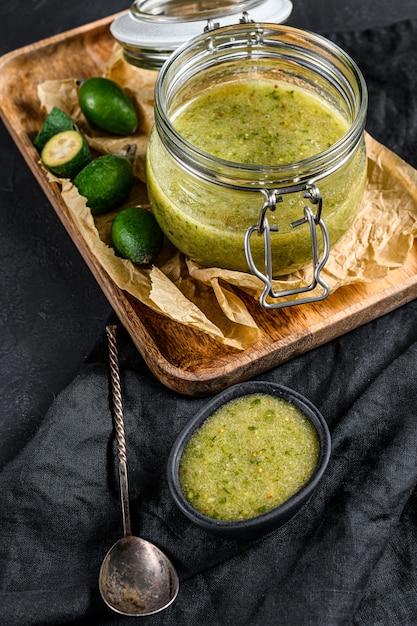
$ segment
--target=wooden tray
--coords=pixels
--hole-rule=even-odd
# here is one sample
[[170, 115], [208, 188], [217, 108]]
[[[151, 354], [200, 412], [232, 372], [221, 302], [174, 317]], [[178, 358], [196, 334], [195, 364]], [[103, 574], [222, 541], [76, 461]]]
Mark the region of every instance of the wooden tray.
[[247, 306], [262, 330], [262, 340], [244, 352], [226, 347], [207, 336], [157, 314], [118, 288], [99, 264], [86, 246], [82, 235], [74, 224], [62, 199], [58, 185], [50, 184], [38, 164], [39, 156], [32, 143], [44, 117], [37, 96], [37, 85], [45, 80], [101, 74], [110, 56], [114, 41], [108, 28], [115, 16], [110, 17], [19, 49], [0, 58], [0, 91], [2, 119], [52, 205], [135, 344], [152, 371], [161, 382], [172, 389], [186, 395], [208, 395], [219, 391], [230, 385], [247, 379], [322, 344], [390, 311], [417, 297], [417, 245], [412, 249], [405, 266], [390, 273], [387, 279], [376, 283], [344, 287], [320, 303], [269, 312], [264, 311], [258, 303], [247, 297]]

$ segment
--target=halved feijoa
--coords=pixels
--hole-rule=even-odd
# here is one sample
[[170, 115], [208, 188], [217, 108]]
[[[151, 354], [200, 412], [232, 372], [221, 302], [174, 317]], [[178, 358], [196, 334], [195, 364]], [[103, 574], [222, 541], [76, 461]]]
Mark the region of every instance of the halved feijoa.
[[53, 135], [46, 143], [41, 152], [41, 159], [43, 163], [51, 172], [60, 177], [73, 179], [91, 160], [91, 155], [89, 147], [85, 138], [81, 133], [75, 130], [66, 130]]
[[76, 130], [76, 125], [70, 117], [58, 107], [54, 106], [46, 118], [34, 141], [34, 146], [40, 151], [42, 150], [48, 140], [53, 136], [60, 132], [67, 130]]

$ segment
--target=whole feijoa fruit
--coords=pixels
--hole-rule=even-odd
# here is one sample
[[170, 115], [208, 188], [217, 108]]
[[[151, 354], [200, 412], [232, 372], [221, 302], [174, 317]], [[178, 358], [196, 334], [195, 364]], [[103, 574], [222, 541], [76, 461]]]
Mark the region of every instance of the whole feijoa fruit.
[[77, 188], [80, 194], [86, 198], [88, 206], [93, 214], [98, 214], [113, 210], [122, 205], [127, 199], [133, 187], [134, 181], [133, 167], [131, 161], [127, 157], [120, 154], [109, 154], [102, 155], [91, 161], [85, 168], [80, 171], [74, 179], [73, 183]]
[[114, 247], [120, 256], [129, 260], [138, 265], [146, 265], [152, 263], [161, 250], [163, 243], [163, 233], [153, 214], [145, 208], [140, 206], [126, 207], [120, 211], [113, 220], [111, 233]]
[[136, 108], [124, 89], [115, 82], [109, 79], [102, 77], [93, 77], [84, 81], [80, 80], [78, 81], [80, 85], [78, 93], [79, 105], [87, 120], [97, 127], [110, 133], [117, 135], [125, 136], [131, 134], [136, 130], [138, 123], [138, 118]]

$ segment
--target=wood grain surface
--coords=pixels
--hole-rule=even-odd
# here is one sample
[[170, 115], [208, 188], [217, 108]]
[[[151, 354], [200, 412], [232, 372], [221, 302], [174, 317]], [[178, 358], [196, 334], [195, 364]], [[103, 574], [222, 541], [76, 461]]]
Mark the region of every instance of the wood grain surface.
[[115, 16], [104, 19], [9, 53], [0, 59], [0, 84], [1, 116], [15, 142], [76, 246], [143, 357], [156, 377], [169, 388], [186, 395], [203, 396], [215, 393], [233, 384], [252, 377], [349, 331], [404, 304], [417, 296], [417, 246], [413, 248], [405, 266], [392, 272], [385, 280], [375, 283], [343, 287], [322, 302], [274, 311], [264, 311], [258, 303], [243, 293], [239, 292], [262, 331], [262, 339], [249, 349], [242, 351], [226, 347], [203, 333], [184, 326], [154, 312], [116, 286], [84, 243], [83, 237], [74, 224], [62, 199], [58, 185], [49, 183], [38, 163], [39, 156], [32, 142], [44, 119], [44, 114], [40, 109], [36, 90], [38, 84], [46, 80], [72, 78], [81, 74], [86, 77], [100, 74], [109, 58], [114, 42], [108, 28]]

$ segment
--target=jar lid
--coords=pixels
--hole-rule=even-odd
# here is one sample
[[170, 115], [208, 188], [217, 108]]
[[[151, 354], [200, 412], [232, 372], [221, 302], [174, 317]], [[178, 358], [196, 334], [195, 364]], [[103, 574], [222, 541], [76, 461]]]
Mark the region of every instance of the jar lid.
[[190, 39], [203, 33], [209, 22], [214, 26], [226, 26], [239, 23], [243, 13], [249, 13], [249, 19], [258, 22], [282, 23], [290, 16], [293, 6], [291, 0], [209, 0], [205, 1], [193, 0], [135, 0], [128, 12], [121, 15], [114, 20], [110, 28], [113, 37], [122, 45], [125, 59], [132, 64], [149, 69], [159, 70], [170, 55], [180, 46]]

